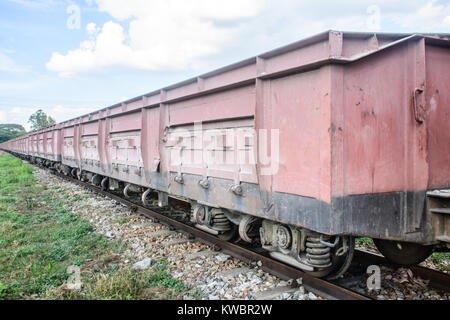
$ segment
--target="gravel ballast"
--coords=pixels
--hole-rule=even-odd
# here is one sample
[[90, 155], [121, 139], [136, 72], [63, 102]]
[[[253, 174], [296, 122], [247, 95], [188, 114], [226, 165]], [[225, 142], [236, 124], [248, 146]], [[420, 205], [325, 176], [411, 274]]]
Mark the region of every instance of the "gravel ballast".
[[[210, 246], [188, 239], [185, 235], [169, 229], [165, 226], [132, 212], [129, 208], [111, 199], [101, 196], [49, 173], [45, 170], [37, 168], [34, 173], [38, 183], [65, 193], [74, 200], [68, 210], [91, 223], [94, 232], [102, 234], [111, 239], [120, 240], [126, 244], [126, 249], [119, 261], [119, 266], [133, 268], [139, 272], [157, 261], [164, 259], [169, 262], [172, 276], [181, 281], [190, 289], [197, 289], [201, 298], [206, 300], [229, 299], [246, 299], [321, 300], [322, 298], [306, 290], [300, 283], [294, 288], [287, 282], [262, 270], [258, 263], [248, 264], [223, 253], [214, 251]], [[409, 269], [382, 269], [382, 290], [369, 294], [376, 299], [418, 299], [449, 300], [450, 293], [439, 293], [427, 286], [427, 282], [410, 275]], [[193, 299], [189, 295], [184, 299]]]

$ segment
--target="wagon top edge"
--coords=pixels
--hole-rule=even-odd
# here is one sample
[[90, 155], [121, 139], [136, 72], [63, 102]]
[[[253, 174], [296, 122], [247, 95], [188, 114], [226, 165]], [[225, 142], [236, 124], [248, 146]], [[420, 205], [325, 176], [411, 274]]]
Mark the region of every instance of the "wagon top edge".
[[[253, 65], [258, 71], [258, 64], [270, 59], [279, 58], [295, 51], [306, 51], [310, 47], [323, 43], [321, 46], [305, 54], [313, 57], [304, 61], [304, 66], [313, 68], [330, 63], [339, 63], [344, 64], [359, 60], [407, 41], [420, 39], [424, 38], [427, 44], [446, 47], [450, 47], [450, 33], [395, 33], [373, 32], [353, 32], [329, 30], [264, 53], [195, 77], [136, 97], [62, 122], [36, 131], [29, 132], [26, 136], [40, 134], [53, 129], [59, 129], [76, 124], [98, 120], [90, 118], [102, 113], [109, 117], [108, 112], [112, 109], [145, 100], [154, 100], [152, 104], [157, 104], [165, 102], [161, 97], [167, 92], [203, 81], [242, 68]], [[253, 80], [259, 77], [270, 77], [266, 72], [256, 73], [252, 75], [243, 77], [244, 82]], [[344, 43], [350, 43], [356, 41], [366, 43], [362, 47], [357, 45], [351, 49], [344, 49]], [[275, 75], [288, 71], [286, 65], [279, 69], [271, 73]], [[289, 66], [293, 69], [299, 70], [303, 65]], [[151, 104], [143, 102], [143, 108]], [[23, 136], [9, 141], [15, 141], [25, 137]], [[158, 100], [149, 98], [160, 96]], [[224, 87], [234, 84], [228, 83]], [[355, 46], [353, 43], [348, 46]]]

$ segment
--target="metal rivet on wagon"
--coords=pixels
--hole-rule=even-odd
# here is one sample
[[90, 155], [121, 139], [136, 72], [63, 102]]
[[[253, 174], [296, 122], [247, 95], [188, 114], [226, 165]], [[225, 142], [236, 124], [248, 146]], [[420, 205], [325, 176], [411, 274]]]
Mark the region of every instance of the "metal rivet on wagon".
[[231, 189], [230, 189], [234, 194], [238, 195], [242, 195], [243, 192], [242, 187], [240, 184], [238, 184], [231, 186]]
[[175, 176], [174, 181], [180, 184], [183, 184], [184, 182], [184, 180], [182, 174], [178, 174], [180, 175]]
[[200, 186], [205, 189], [208, 189], [210, 185], [208, 178], [205, 178], [201, 180], [200, 179], [199, 184]]

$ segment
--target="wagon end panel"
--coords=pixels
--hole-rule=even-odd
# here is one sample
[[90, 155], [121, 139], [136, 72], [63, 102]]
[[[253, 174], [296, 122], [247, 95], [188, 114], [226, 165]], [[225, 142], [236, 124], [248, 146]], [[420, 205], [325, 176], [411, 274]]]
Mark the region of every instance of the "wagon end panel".
[[429, 177], [429, 167], [427, 143], [427, 123], [418, 119], [418, 95], [426, 85], [425, 45], [424, 38], [404, 42], [388, 49], [344, 66], [336, 66], [333, 75], [334, 96], [332, 108], [332, 119], [335, 130], [332, 139], [332, 160], [333, 232], [387, 239], [402, 239], [408, 241], [426, 241], [430, 236], [430, 227], [429, 220], [425, 213], [425, 198]]
[[450, 46], [440, 46], [431, 44], [427, 44], [426, 49], [426, 65], [427, 69], [426, 76], [427, 80], [425, 98], [427, 130], [427, 138], [429, 169], [429, 183], [428, 188], [433, 189], [450, 188]]
[[29, 138], [29, 154], [32, 156], [34, 156], [36, 151], [36, 146], [35, 135], [30, 135]]
[[44, 158], [45, 158], [45, 149], [46, 145], [45, 140], [44, 133], [41, 133], [37, 135], [38, 143], [38, 148], [37, 153], [39, 157]]
[[61, 149], [62, 163], [70, 167], [78, 167], [76, 156], [76, 151], [75, 126], [70, 126], [72, 127], [67, 127], [61, 130], [62, 131], [61, 136], [61, 141], [62, 145]]
[[[260, 168], [260, 183], [261, 193], [266, 205], [266, 215], [278, 221], [283, 221], [299, 226], [303, 226], [319, 232], [330, 233], [330, 186], [331, 182], [330, 163], [330, 126], [331, 122], [330, 99], [330, 67], [326, 66], [321, 68], [276, 79], [266, 80], [261, 84], [261, 94], [260, 103], [265, 107], [257, 109], [258, 124], [257, 129], [267, 129], [272, 133], [277, 132], [278, 138], [269, 140], [272, 145], [267, 146], [263, 153], [259, 152], [259, 162], [262, 166], [266, 152], [270, 155], [272, 167]], [[260, 151], [264, 144], [259, 144]]]
[[142, 154], [141, 134], [142, 122], [142, 113], [140, 112], [126, 113], [117, 115], [108, 119], [107, 124], [106, 150], [108, 161], [108, 171], [112, 177], [118, 180], [124, 181], [143, 186], [149, 184], [144, 178], [144, 166]]
[[101, 165], [99, 149], [99, 138], [100, 134], [99, 121], [91, 121], [93, 122], [83, 123], [80, 127], [80, 139], [79, 148], [80, 152], [81, 168], [95, 173], [103, 173]]
[[158, 105], [157, 107], [147, 108], [143, 108], [141, 112], [142, 129], [141, 134], [141, 149], [142, 161], [144, 169], [145, 179], [150, 187], [159, 190], [166, 190], [167, 186], [162, 178], [162, 168], [165, 168], [164, 163], [165, 159], [162, 159], [160, 152], [160, 146], [163, 142], [160, 134], [164, 132], [160, 125], [161, 109]]
[[54, 148], [54, 144], [56, 140], [55, 133], [57, 132], [54, 130], [50, 130], [44, 133], [44, 140], [45, 158], [48, 160], [54, 161], [56, 157], [56, 151]]
[[[427, 193], [427, 212], [431, 217], [433, 236], [435, 240], [450, 243], [450, 197], [448, 197], [448, 190], [450, 190], [450, 80], [450, 41], [436, 41], [433, 39], [427, 39], [426, 54], [427, 76], [427, 81], [426, 92], [424, 93], [425, 119], [427, 123], [428, 137], [429, 185], [429, 189], [434, 190]], [[442, 193], [442, 189], [446, 189], [447, 192]]]
[[62, 142], [61, 144], [62, 138], [62, 134], [60, 129], [55, 129], [53, 134], [54, 134], [53, 144], [52, 147], [54, 151], [54, 160], [58, 162], [61, 162], [62, 160], [61, 151], [62, 153]]

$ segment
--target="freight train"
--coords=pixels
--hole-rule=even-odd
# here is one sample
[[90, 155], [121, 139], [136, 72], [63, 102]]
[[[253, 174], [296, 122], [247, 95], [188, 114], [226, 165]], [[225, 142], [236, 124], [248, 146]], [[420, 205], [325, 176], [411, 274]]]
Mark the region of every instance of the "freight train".
[[292, 44], [191, 79], [23, 136], [0, 145], [2, 149], [39, 164], [107, 189], [122, 190], [124, 194], [141, 193], [143, 205], [153, 197], [163, 208], [176, 198], [190, 205], [190, 220], [198, 227], [228, 241], [239, 239], [263, 248], [272, 256], [318, 277], [337, 278], [346, 271], [352, 259], [355, 237], [372, 237], [381, 253], [392, 262], [403, 265], [417, 264], [427, 258], [435, 248], [448, 248], [450, 241], [450, 40], [449, 34], [401, 34], [328, 31]]

